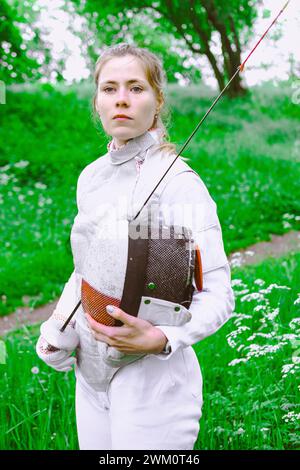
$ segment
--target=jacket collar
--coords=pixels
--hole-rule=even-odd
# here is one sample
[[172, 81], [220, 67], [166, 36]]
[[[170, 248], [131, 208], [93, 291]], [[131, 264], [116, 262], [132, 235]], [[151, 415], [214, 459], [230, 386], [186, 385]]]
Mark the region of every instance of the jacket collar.
[[110, 162], [113, 165], [119, 165], [126, 162], [140, 154], [145, 154], [146, 150], [155, 144], [158, 144], [163, 142], [161, 129], [153, 129], [149, 130], [142, 134], [129, 140], [126, 144], [116, 149], [114, 138], [107, 146]]

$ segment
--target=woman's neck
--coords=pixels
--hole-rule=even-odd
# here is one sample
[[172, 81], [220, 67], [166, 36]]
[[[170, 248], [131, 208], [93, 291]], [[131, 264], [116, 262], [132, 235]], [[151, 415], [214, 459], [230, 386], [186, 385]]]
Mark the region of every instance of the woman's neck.
[[[109, 151], [113, 151], [118, 150], [126, 146], [127, 144], [130, 140], [134, 140], [134, 138], [128, 139], [126, 143], [120, 144], [114, 138], [109, 142], [108, 147], [107, 145]], [[160, 141], [162, 140], [162, 130], [159, 128], [152, 128], [148, 130], [155, 139], [155, 140]]]

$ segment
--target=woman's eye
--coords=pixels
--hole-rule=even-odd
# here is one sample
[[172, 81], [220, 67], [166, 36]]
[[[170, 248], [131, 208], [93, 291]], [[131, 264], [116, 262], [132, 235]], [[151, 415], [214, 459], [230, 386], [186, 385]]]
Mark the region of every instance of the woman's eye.
[[[114, 88], [112, 87], [107, 87], [103, 90], [106, 92], [108, 91], [109, 93], [109, 90], [114, 90]], [[143, 91], [141, 87], [135, 86], [130, 89], [138, 89], [139, 91]]]
[[134, 88], [139, 90], [142, 91], [142, 88], [141, 88], [137, 86], [136, 86], [131, 89], [135, 89]]

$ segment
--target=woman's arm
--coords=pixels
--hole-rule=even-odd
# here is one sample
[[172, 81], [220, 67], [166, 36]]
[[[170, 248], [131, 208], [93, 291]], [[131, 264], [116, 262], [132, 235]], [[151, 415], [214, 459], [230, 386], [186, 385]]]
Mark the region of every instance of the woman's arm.
[[193, 173], [187, 172], [175, 176], [167, 185], [162, 194], [162, 209], [169, 222], [174, 221], [175, 224], [188, 226], [192, 229], [194, 240], [200, 249], [203, 274], [203, 290], [200, 292], [195, 289], [189, 310], [193, 316], [190, 321], [181, 326], [156, 325], [167, 337], [172, 351], [168, 354], [156, 354], [161, 360], [167, 360], [180, 347], [186, 347], [194, 344], [217, 331], [231, 316], [235, 306], [234, 294], [231, 285], [231, 276], [230, 267], [224, 249], [222, 237], [222, 232], [217, 213], [217, 208], [202, 180]]
[[72, 365], [76, 363], [76, 358], [70, 356], [79, 343], [79, 337], [75, 329], [76, 322], [73, 317], [63, 334], [59, 330], [75, 306], [76, 298], [76, 276], [74, 270], [69, 279], [65, 285], [63, 291], [53, 312], [49, 319], [41, 324], [40, 331], [40, 335], [36, 344], [36, 352], [39, 358], [49, 366], [58, 371], [68, 371], [72, 369]]

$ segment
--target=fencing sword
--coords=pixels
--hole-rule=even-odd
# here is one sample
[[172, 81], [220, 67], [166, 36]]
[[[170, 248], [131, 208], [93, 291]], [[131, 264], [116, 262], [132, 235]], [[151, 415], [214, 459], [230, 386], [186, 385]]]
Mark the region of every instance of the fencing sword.
[[[253, 53], [272, 27], [277, 21], [279, 17], [287, 7], [291, 0], [288, 0], [282, 8], [278, 14], [264, 33], [250, 52], [246, 58], [238, 67], [236, 71], [230, 79], [226, 85], [216, 98], [210, 107], [200, 121], [193, 132], [188, 138], [184, 144], [171, 164], [165, 172], [148, 197], [145, 201], [140, 209], [132, 220], [135, 220], [139, 215], [160, 183], [167, 173], [171, 168], [179, 156], [183, 151], [197, 131], [222, 96], [235, 78], [239, 73], [244, 71], [245, 65]], [[59, 331], [63, 332], [79, 307], [81, 303], [81, 299], [77, 304], [68, 318], [62, 327]]]

